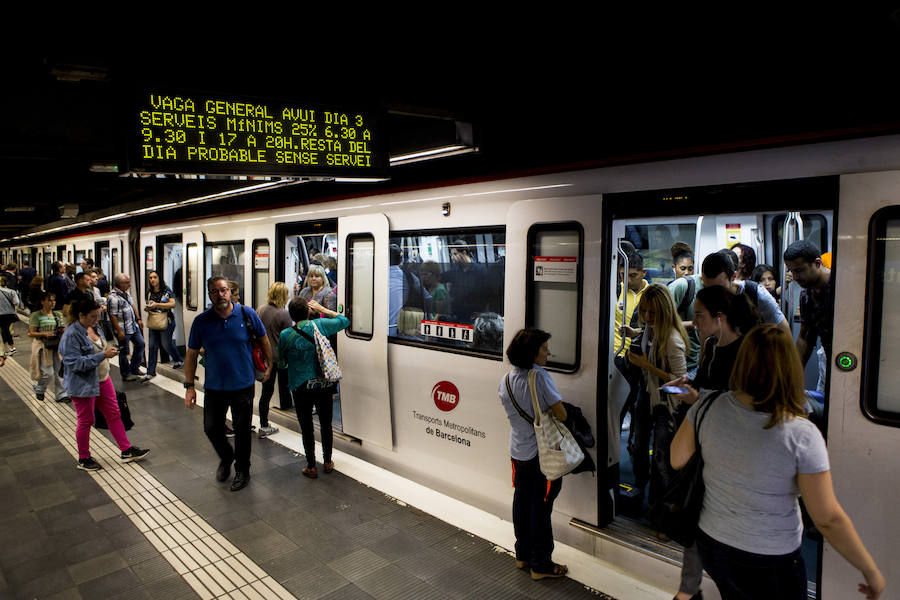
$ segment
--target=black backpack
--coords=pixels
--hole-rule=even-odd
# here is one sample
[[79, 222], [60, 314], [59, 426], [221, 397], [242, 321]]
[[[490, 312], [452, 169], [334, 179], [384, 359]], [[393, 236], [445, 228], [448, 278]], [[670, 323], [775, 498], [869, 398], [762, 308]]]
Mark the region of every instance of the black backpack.
[[685, 277], [688, 283], [688, 289], [682, 299], [677, 308], [677, 311], [682, 320], [688, 320], [687, 315], [687, 311], [692, 305], [696, 291], [696, 284], [693, 277]]

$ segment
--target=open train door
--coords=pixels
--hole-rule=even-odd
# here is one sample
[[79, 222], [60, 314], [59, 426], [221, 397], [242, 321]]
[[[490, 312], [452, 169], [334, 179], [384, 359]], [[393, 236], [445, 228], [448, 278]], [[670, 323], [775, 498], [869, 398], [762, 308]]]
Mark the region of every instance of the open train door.
[[338, 310], [350, 319], [351, 324], [344, 332], [338, 344], [339, 358], [344, 374], [341, 384], [341, 403], [344, 433], [392, 450], [393, 440], [387, 354], [388, 348], [388, 240], [389, 230], [387, 217], [380, 213], [340, 217], [338, 223], [338, 303]]

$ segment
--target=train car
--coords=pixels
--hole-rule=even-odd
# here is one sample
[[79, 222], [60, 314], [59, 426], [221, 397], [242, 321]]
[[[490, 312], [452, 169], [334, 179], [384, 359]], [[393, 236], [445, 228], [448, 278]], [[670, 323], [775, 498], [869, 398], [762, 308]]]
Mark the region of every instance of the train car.
[[[809, 239], [833, 255], [834, 353], [824, 370], [824, 422], [837, 494], [891, 585], [900, 582], [900, 571], [893, 557], [900, 535], [892, 509], [900, 484], [894, 461], [900, 450], [900, 406], [896, 400], [898, 315], [895, 303], [885, 301], [896, 288], [900, 218], [900, 136], [884, 136], [519, 177], [383, 194], [367, 194], [319, 203], [254, 210], [175, 223], [144, 223], [135, 247], [141, 260], [125, 259], [123, 269], [140, 269], [141, 303], [146, 301], [146, 270], [158, 269], [179, 295], [177, 341], [182, 344], [194, 318], [209, 305], [204, 281], [219, 274], [238, 282], [242, 301], [259, 307], [271, 282], [300, 283], [311, 260], [319, 254], [336, 259], [337, 308], [351, 319], [351, 326], [336, 339], [344, 375], [337, 401], [341, 449], [509, 521], [512, 493], [508, 452], [509, 425], [496, 393], [509, 366], [502, 353], [518, 329], [532, 325], [552, 333], [550, 370], [563, 398], [581, 407], [599, 442], [590, 452], [599, 471], [567, 476], [554, 513], [554, 538], [589, 553], [618, 570], [662, 588], [677, 589], [681, 549], [657, 538], [639, 516], [627, 516], [628, 468], [620, 416], [626, 388], [614, 364], [619, 253], [625, 239], [642, 255], [650, 280], [665, 282], [675, 278], [667, 252], [674, 240], [694, 247], [697, 267], [705, 255], [740, 241], [783, 275], [782, 251], [792, 239]], [[804, 542], [811, 598], [846, 598], [855, 592], [859, 575], [829, 546], [811, 534]], [[46, 243], [42, 253], [87, 251], [91, 235]], [[783, 312], [796, 333], [798, 287], [784, 280]], [[816, 388], [819, 365], [808, 365], [808, 387]], [[117, 233], [123, 260], [129, 244]]]

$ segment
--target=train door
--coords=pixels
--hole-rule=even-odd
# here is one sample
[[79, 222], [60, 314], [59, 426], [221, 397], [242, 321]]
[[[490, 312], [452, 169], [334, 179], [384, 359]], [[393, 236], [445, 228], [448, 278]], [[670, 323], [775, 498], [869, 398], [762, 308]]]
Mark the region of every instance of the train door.
[[[900, 454], [900, 349], [900, 304], [896, 299], [900, 291], [900, 171], [842, 176], [840, 182], [840, 206], [832, 273], [834, 289], [834, 328], [830, 375], [829, 446], [830, 465], [837, 497], [890, 585], [900, 581], [900, 564], [896, 559], [900, 530], [895, 499], [900, 491], [896, 457]], [[861, 578], [858, 572], [830, 546], [826, 544], [823, 559], [822, 599], [827, 600], [852, 597]]]
[[183, 293], [183, 331], [189, 333], [195, 317], [205, 310], [207, 294], [206, 285], [203, 276], [204, 234], [199, 230], [186, 231], [182, 236], [183, 250], [183, 264], [181, 282]]
[[[624, 291], [633, 289], [624, 268], [627, 257], [640, 256], [628, 265], [628, 271], [638, 273], [638, 286], [643, 290], [651, 283], [669, 284], [677, 279], [670, 250], [676, 241], [689, 245], [694, 255], [695, 292], [702, 288], [701, 267], [706, 256], [739, 243], [751, 249], [759, 264], [770, 261], [779, 274], [783, 272], [784, 236], [773, 235], [772, 223], [782, 224], [796, 214], [820, 215], [823, 235], [817, 237], [823, 253], [831, 249], [829, 230], [838, 194], [836, 179], [823, 179], [605, 195], [604, 199], [611, 242], [608, 247], [604, 298], [608, 308], [605, 317], [609, 352], [606, 367], [609, 379], [607, 390], [609, 430], [617, 432], [608, 445], [611, 468], [608, 479], [616, 482], [613, 497], [615, 501], [614, 514], [607, 512], [610, 529], [620, 538], [660, 556], [680, 561], [681, 548], [659, 538], [643, 517], [655, 492], [652, 486], [653, 461], [652, 412], [629, 407], [638, 388], [647, 392], [637, 400], [649, 404], [649, 390], [645, 372], [637, 368], [637, 379], [629, 380], [627, 355], [629, 339], [615, 334], [624, 324], [643, 328], [638, 312], [634, 322], [629, 317], [635, 309], [635, 294]], [[822, 548], [821, 537], [806, 531], [802, 547], [812, 594], [819, 588]], [[779, 315], [777, 302], [765, 297], [757, 305], [762, 316], [788, 326], [794, 321], [793, 314]], [[813, 404], [817, 399], [827, 398], [827, 392], [816, 398], [815, 378], [806, 386], [810, 409], [827, 415], [828, 403]], [[691, 312], [686, 311], [687, 332], [698, 351], [704, 342], [690, 325]], [[793, 232], [794, 239], [813, 232], [809, 228]], [[737, 212], [751, 205], [754, 212]], [[675, 283], [668, 290], [688, 287]], [[816, 373], [818, 360], [809, 361]], [[646, 270], [643, 283], [639, 278], [642, 270]]]
[[184, 251], [181, 235], [172, 235], [170, 236], [159, 236], [156, 240], [156, 254], [158, 262], [157, 268], [160, 272], [163, 280], [172, 290], [176, 305], [172, 312], [175, 317], [176, 324], [174, 333], [175, 345], [181, 348], [183, 354], [186, 343], [184, 320], [184, 284], [183, 279]]
[[[289, 288], [290, 299], [298, 296], [306, 283], [306, 276], [312, 263], [327, 263], [331, 260], [337, 262], [337, 241], [338, 221], [333, 219], [328, 220], [281, 224], [276, 226], [276, 251], [280, 259], [276, 264], [276, 277], [278, 281], [284, 281]], [[342, 398], [346, 387], [343, 381], [333, 399], [333, 428], [344, 432], [343, 423]], [[327, 281], [323, 282], [334, 291], [337, 284], [337, 274], [333, 264], [323, 264]], [[339, 335], [331, 337], [331, 342], [339, 359], [343, 359], [344, 336]], [[334, 303], [333, 309], [338, 310], [337, 296], [327, 295]], [[268, 256], [268, 241], [263, 241], [265, 245], [260, 246]], [[320, 255], [330, 258], [325, 261]]]
[[590, 452], [597, 465], [598, 478], [585, 473], [568, 476], [554, 510], [591, 526], [597, 523], [601, 494], [607, 493], [603, 480], [605, 453], [598, 450], [606, 437], [606, 418], [599, 418], [599, 411], [606, 409], [598, 398], [600, 357], [594, 333], [600, 328], [600, 306], [596, 299], [600, 297], [602, 257], [600, 252], [602, 237], [600, 197], [572, 197], [522, 201], [513, 204], [508, 211], [506, 233], [504, 349], [508, 346], [516, 332], [525, 327], [536, 327], [551, 334], [549, 345], [552, 354], [546, 366], [564, 400], [579, 407], [590, 424], [598, 443]]
[[388, 349], [388, 284], [389, 265], [388, 257], [389, 227], [385, 214], [375, 213], [338, 218], [338, 310], [350, 319], [351, 325], [340, 336], [340, 360], [354, 368], [345, 370], [341, 386], [343, 432], [387, 449], [393, 449], [393, 438], [387, 353]]

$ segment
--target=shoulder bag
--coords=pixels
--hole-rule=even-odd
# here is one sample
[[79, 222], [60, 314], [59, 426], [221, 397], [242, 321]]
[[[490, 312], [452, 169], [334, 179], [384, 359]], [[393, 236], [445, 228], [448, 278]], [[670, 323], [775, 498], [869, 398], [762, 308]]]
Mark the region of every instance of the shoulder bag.
[[700, 427], [712, 403], [723, 392], [719, 390], [711, 393], [704, 399], [698, 410], [699, 414], [695, 431], [695, 440], [696, 450], [684, 467], [676, 473], [660, 497], [649, 510], [647, 517], [656, 529], [686, 547], [693, 545], [695, 541], [705, 490], [703, 479], [703, 461], [699, 436]]
[[558, 479], [574, 470], [585, 458], [583, 452], [566, 426], [555, 417], [550, 409], [545, 413], [541, 412], [537, 396], [535, 383], [536, 371], [532, 369], [527, 376], [532, 400], [532, 405], [535, 417], [532, 421], [514, 399], [507, 374], [506, 384], [511, 401], [521, 416], [533, 425], [537, 442], [540, 467], [542, 472], [548, 480]]
[[337, 361], [336, 355], [327, 337], [321, 333], [315, 323], [311, 321], [314, 335], [312, 336], [295, 326], [294, 330], [314, 345], [316, 350], [318, 363], [322, 374], [321, 381], [323, 384], [330, 385], [339, 382], [342, 378], [342, 371]]
[[265, 359], [265, 354], [262, 348], [262, 343], [252, 333], [252, 324], [245, 311], [241, 304], [241, 310], [251, 349], [251, 354], [255, 378], [258, 382], [263, 380], [267, 367]]
[[[168, 327], [168, 323], [169, 309], [158, 309], [148, 313], [147, 325], [150, 330], [165, 331]], [[150, 301], [150, 297], [148, 294], [148, 304]]]
[[42, 338], [42, 343], [45, 348], [52, 349], [58, 347], [61, 336], [64, 329], [61, 324], [59, 317], [53, 314], [56, 324], [54, 332], [54, 336], [50, 338]]

